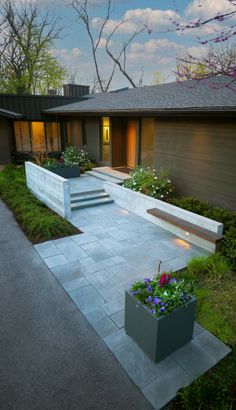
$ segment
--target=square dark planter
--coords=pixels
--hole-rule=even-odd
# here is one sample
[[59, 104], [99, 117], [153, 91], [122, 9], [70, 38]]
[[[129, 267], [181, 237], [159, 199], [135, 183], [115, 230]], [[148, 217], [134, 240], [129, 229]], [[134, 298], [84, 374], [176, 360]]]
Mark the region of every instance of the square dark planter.
[[56, 167], [46, 168], [50, 171], [66, 179], [71, 178], [79, 177], [80, 175], [80, 166], [65, 167], [61, 167], [60, 166]]
[[139, 301], [128, 291], [125, 292], [125, 328], [126, 332], [140, 347], [149, 357], [152, 361], [156, 362], [160, 361], [188, 342], [192, 339], [195, 315], [196, 299], [192, 298], [186, 305], [176, 309], [170, 314], [158, 318], [151, 314], [146, 306]]

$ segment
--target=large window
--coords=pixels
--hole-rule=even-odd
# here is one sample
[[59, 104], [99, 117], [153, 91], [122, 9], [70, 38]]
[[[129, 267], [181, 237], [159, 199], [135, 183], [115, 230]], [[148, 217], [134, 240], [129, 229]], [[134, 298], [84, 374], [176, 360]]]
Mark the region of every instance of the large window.
[[60, 131], [59, 123], [53, 122], [37, 122], [19, 121], [15, 121], [14, 126], [16, 145], [16, 151], [21, 152], [40, 152], [44, 151], [53, 152], [61, 150]]
[[102, 120], [102, 160], [105, 162], [109, 162], [110, 160], [110, 121], [109, 117], [103, 117]]
[[143, 165], [152, 167], [154, 165], [153, 162], [154, 152], [153, 154], [154, 146], [155, 124], [155, 119], [151, 118], [143, 118], [141, 124], [141, 162]]

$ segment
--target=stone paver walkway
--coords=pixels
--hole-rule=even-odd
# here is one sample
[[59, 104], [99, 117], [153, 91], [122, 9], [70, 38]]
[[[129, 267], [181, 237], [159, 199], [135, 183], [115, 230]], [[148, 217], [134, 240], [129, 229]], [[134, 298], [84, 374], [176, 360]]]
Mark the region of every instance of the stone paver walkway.
[[231, 350], [207, 331], [197, 324], [195, 326], [194, 337], [191, 342], [158, 364], [153, 364], [149, 359], [126, 334], [124, 328], [124, 292], [132, 282], [140, 278], [153, 276], [157, 271], [158, 260], [162, 261], [162, 270], [175, 270], [185, 267], [188, 260], [195, 256], [207, 254], [205, 251], [180, 239], [146, 220], [135, 215], [113, 204], [73, 212], [71, 222], [83, 230], [83, 234], [44, 243], [35, 246], [39, 254], [72, 299], [119, 361], [131, 378], [151, 403], [155, 409], [159, 409], [175, 397], [177, 391], [182, 387], [189, 384], [196, 378], [213, 366]]

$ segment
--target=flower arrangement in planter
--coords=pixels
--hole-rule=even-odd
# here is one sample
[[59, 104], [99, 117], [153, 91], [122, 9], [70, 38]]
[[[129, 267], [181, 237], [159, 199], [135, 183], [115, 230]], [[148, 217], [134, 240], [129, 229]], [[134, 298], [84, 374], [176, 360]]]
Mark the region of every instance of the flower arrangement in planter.
[[92, 159], [90, 155], [85, 151], [75, 146], [70, 146], [65, 149], [59, 161], [52, 158], [50, 158], [44, 163], [44, 167], [57, 174], [65, 178], [71, 178], [80, 176], [80, 171], [86, 170], [90, 169]]
[[173, 190], [173, 186], [172, 186], [168, 171], [163, 169], [156, 170], [155, 168], [146, 167], [142, 166], [139, 166], [129, 173], [130, 178], [125, 180], [124, 187], [128, 188], [130, 189], [158, 199], [165, 199], [172, 194]]
[[147, 278], [141, 281], [135, 282], [125, 296], [125, 325], [126, 333], [135, 340], [144, 351], [154, 362], [158, 362], [191, 340], [193, 332], [195, 312], [196, 300], [192, 294], [192, 286], [186, 282], [183, 278], [173, 276], [172, 274], [163, 272], [151, 279]]

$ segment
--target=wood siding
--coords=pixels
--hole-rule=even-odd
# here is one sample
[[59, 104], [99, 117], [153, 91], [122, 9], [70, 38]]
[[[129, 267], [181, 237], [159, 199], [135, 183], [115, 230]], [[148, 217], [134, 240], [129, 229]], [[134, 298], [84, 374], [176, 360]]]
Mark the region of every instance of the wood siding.
[[208, 200], [211, 204], [224, 207], [232, 210], [236, 210], [236, 121], [226, 120], [219, 121], [189, 120], [164, 120], [158, 119], [156, 122], [156, 137], [154, 143], [154, 163], [155, 167], [162, 167], [169, 170], [178, 195], [193, 195], [203, 200]]

